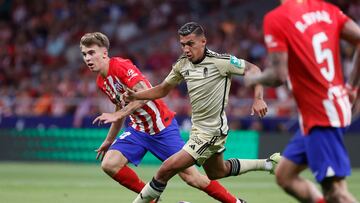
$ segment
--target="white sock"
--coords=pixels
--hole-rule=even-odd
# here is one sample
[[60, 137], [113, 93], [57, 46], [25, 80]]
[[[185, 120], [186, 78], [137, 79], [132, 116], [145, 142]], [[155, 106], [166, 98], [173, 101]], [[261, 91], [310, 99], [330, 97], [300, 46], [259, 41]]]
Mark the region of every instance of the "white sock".
[[148, 203], [153, 200], [160, 196], [162, 192], [157, 191], [152, 188], [148, 182], [139, 194], [138, 194], [136, 198], [133, 202], [134, 203]]

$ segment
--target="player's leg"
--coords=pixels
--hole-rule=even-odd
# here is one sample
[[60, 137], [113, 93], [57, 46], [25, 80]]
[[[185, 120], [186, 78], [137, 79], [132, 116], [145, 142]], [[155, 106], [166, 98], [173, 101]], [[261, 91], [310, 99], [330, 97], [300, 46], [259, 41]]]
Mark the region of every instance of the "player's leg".
[[305, 169], [308, 162], [307, 158], [305, 142], [305, 138], [301, 131], [299, 130], [290, 141], [284, 151], [283, 156], [276, 170], [275, 174], [277, 183], [282, 189], [290, 195], [297, 199], [301, 202], [315, 202], [320, 203], [324, 202], [323, 196], [313, 183], [299, 176], [299, 174]]
[[235, 203], [239, 200], [233, 195], [223, 186], [217, 181], [215, 180], [209, 180], [209, 178], [198, 171], [195, 166], [192, 166], [179, 173], [179, 175], [185, 182], [191, 186], [199, 189], [203, 191], [212, 197], [220, 202], [227, 203]]
[[327, 202], [357, 202], [349, 192], [345, 181], [345, 177], [350, 175], [351, 171], [351, 167], [349, 158], [343, 142], [343, 136], [345, 129], [343, 128], [334, 128], [328, 127], [324, 128], [318, 127], [311, 130], [311, 134], [305, 138], [305, 142], [309, 159], [309, 166], [315, 175], [316, 180], [321, 183], [324, 195]]
[[327, 203], [354, 203], [358, 202], [350, 192], [348, 191], [347, 184], [344, 178], [327, 178], [321, 183], [325, 198]]
[[[201, 190], [208, 194], [208, 195], [221, 202], [236, 202], [236, 198], [230, 193], [221, 185], [216, 181], [210, 181], [206, 176], [201, 174], [196, 168], [197, 167], [192, 166], [179, 173], [179, 176], [189, 185], [196, 188]], [[162, 160], [166, 159], [177, 152], [181, 150], [184, 145], [184, 143], [181, 137], [176, 123], [174, 123], [175, 127], [171, 131], [171, 126], [167, 128], [165, 133], [151, 137], [157, 140], [156, 149], [148, 149], [151, 151], [158, 157]]]
[[142, 158], [146, 152], [146, 149], [142, 147], [138, 137], [134, 135], [129, 131], [125, 131], [110, 147], [108, 152], [105, 155], [101, 165], [102, 169], [106, 173], [116, 181], [120, 184], [129, 189], [137, 193], [139, 193], [145, 185], [145, 184], [131, 168], [127, 166], [128, 161], [135, 165], [139, 164]]
[[168, 181], [175, 175], [181, 171], [195, 164], [195, 160], [185, 150], [181, 150], [170, 157], [165, 161], [163, 163], [160, 167], [153, 179], [148, 183], [145, 186], [133, 202], [138, 203], [150, 202], [150, 201], [159, 197], [165, 189]]
[[[213, 152], [209, 158], [205, 162], [203, 166], [209, 178], [212, 180], [223, 178], [229, 176], [235, 176], [243, 174], [250, 171], [268, 171], [272, 172], [281, 158], [280, 154], [278, 153], [273, 154], [270, 158], [266, 159], [236, 159], [234, 158], [224, 161], [223, 152], [225, 149], [222, 144], [217, 145], [215, 142], [215, 145], [209, 147], [209, 151]], [[221, 139], [223, 138], [219, 138], [219, 141], [222, 142]]]
[[280, 162], [275, 172], [277, 184], [282, 188], [285, 192], [294, 197], [301, 202], [308, 202], [325, 203], [323, 197], [321, 193], [312, 182], [303, 178], [299, 174], [308, 167], [305, 165], [298, 165], [284, 157]]

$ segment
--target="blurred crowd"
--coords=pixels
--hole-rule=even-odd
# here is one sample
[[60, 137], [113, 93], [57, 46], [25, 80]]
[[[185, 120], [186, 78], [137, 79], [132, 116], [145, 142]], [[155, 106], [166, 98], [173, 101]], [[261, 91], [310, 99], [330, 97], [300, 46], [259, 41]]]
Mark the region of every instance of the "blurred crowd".
[[[254, 2], [247, 0], [153, 0], [149, 1], [135, 0], [116, 1], [112, 0], [37, 0], [36, 2], [23, 0], [0, 0], [0, 116], [21, 116], [48, 115], [53, 116], [76, 115], [74, 126], [81, 126], [81, 117], [97, 115], [101, 112], [113, 111], [113, 107], [96, 88], [95, 75], [88, 70], [82, 60], [79, 48], [79, 40], [84, 33], [98, 31], [105, 33], [110, 38], [110, 55], [130, 58], [148, 78], [154, 86], [162, 81], [181, 52], [176, 31], [184, 22], [197, 21], [204, 25], [207, 37], [209, 49], [222, 53], [230, 53], [256, 64], [263, 69], [265, 65], [266, 50], [263, 43], [262, 28], [262, 16], [256, 12], [256, 6], [246, 10], [244, 6]], [[269, 116], [286, 117], [296, 117], [296, 109], [291, 95], [285, 86], [277, 88], [266, 88], [265, 98], [269, 103]], [[243, 87], [241, 78], [233, 78], [228, 110], [230, 118], [244, 117], [249, 115], [252, 102], [252, 90]], [[188, 101], [185, 84], [180, 84], [165, 100], [170, 107], [180, 115], [190, 115], [191, 110]], [[360, 1], [337, 0], [333, 2], [340, 6], [347, 14], [360, 24]], [[351, 63], [353, 48], [346, 43], [342, 43], [343, 68], [347, 78], [352, 68]]]

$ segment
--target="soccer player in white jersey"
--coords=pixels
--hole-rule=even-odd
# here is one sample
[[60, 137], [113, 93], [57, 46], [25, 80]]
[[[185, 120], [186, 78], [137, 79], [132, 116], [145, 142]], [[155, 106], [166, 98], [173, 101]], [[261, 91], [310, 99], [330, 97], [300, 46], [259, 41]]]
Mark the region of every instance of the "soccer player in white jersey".
[[[148, 202], [160, 196], [164, 190], [168, 181], [177, 173], [195, 164], [202, 165], [210, 179], [218, 179], [229, 176], [236, 176], [246, 172], [255, 170], [272, 171], [280, 157], [278, 153], [274, 154], [270, 159], [250, 160], [231, 159], [224, 161], [223, 154], [225, 143], [229, 129], [225, 112], [225, 108], [228, 102], [228, 97], [232, 76], [235, 75], [245, 76], [260, 73], [260, 69], [256, 66], [246, 61], [227, 54], [218, 54], [207, 49], [206, 46], [206, 39], [203, 28], [198, 24], [194, 22], [188, 22], [179, 29], [180, 43], [182, 47], [183, 54], [173, 66], [172, 70], [165, 80], [159, 85], [144, 91], [135, 92], [131, 90], [126, 94], [128, 100], [140, 100], [147, 99], [152, 100], [166, 96], [169, 92], [173, 88], [182, 81], [186, 81], [190, 98], [192, 109], [192, 128], [189, 140], [181, 150], [169, 158], [164, 162], [151, 182], [146, 185], [137, 197], [134, 202]], [[257, 85], [254, 89], [255, 92], [254, 103], [251, 110], [260, 117], [264, 117], [267, 111], [267, 106], [263, 99], [263, 89], [261, 85]]]

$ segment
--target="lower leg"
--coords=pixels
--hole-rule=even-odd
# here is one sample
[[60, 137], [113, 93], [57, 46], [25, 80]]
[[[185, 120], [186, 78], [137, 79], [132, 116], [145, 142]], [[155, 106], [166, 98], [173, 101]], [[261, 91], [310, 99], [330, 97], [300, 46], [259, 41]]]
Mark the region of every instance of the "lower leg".
[[134, 201], [134, 203], [148, 202], [160, 196], [165, 189], [168, 181], [176, 174], [181, 171], [193, 165], [195, 161], [192, 156], [183, 150], [180, 151], [173, 155], [164, 162], [163, 163], [158, 171], [150, 183], [146, 184]]
[[269, 171], [273, 174], [276, 165], [280, 160], [281, 158], [280, 153], [274, 153], [274, 154], [269, 157], [271, 158], [265, 159], [235, 159], [233, 158], [226, 161], [229, 162], [225, 164], [229, 165], [230, 169], [229, 175], [237, 176], [248, 172], [251, 171]]
[[193, 166], [192, 166], [179, 173], [179, 176], [189, 185], [203, 191], [213, 198], [221, 202], [226, 203], [235, 203], [238, 199], [233, 195], [217, 181], [213, 180], [209, 180], [207, 176], [203, 175]]
[[119, 170], [112, 178], [120, 184], [129, 189], [137, 193], [138, 193], [144, 188], [145, 184], [132, 169], [127, 166], [125, 166]]
[[116, 181], [120, 184], [129, 189], [137, 193], [139, 193], [145, 185], [145, 184], [132, 169], [127, 166], [128, 160], [122, 154], [122, 153], [116, 150], [109, 150], [106, 154], [103, 161], [102, 160], [101, 166], [104, 172], [106, 173]]
[[285, 158], [283, 158], [280, 162], [275, 172], [277, 184], [287, 193], [295, 198], [301, 202], [311, 202], [320, 203], [324, 201], [321, 192], [317, 188], [312, 182], [301, 177], [299, 175], [307, 166], [303, 166], [297, 165], [291, 161]]

